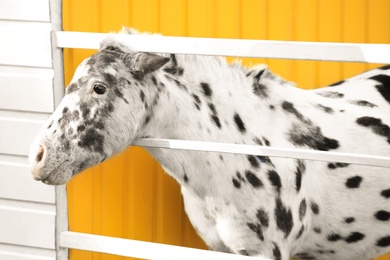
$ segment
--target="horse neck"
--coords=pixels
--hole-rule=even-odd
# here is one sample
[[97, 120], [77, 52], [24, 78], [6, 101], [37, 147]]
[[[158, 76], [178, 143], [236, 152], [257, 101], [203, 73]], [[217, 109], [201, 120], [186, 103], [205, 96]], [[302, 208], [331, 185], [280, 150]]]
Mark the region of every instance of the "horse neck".
[[[160, 138], [247, 144], [259, 144], [258, 139], [263, 140], [263, 144], [268, 144], [265, 140], [275, 136], [270, 122], [275, 125], [279, 126], [289, 121], [280, 112], [277, 120], [272, 112], [272, 107], [281, 106], [283, 100], [288, 97], [295, 88], [269, 72], [262, 72], [265, 67], [258, 67], [248, 70], [239, 65], [228, 65], [221, 60], [208, 58], [205, 62], [182, 65], [179, 59], [177, 64], [178, 68], [160, 72], [155, 76], [161, 90], [149, 95], [149, 103], [154, 103], [153, 114], [144, 129], [143, 136], [154, 138]], [[227, 180], [222, 176], [231, 171], [231, 162], [240, 159], [247, 163], [246, 157], [238, 156], [227, 159], [222, 163], [213, 160], [220, 160], [219, 154], [178, 151], [164, 149], [150, 148], [149, 152], [159, 161], [166, 171], [180, 183], [186, 186], [183, 170], [190, 181], [191, 187], [198, 195], [216, 189], [222, 185], [217, 185], [222, 179]], [[213, 176], [206, 175], [213, 171]], [[184, 70], [182, 74], [180, 67]]]
[[[212, 57], [184, 56], [175, 56], [173, 64], [166, 67], [163, 72], [158, 74], [157, 79], [165, 86], [158, 95], [159, 101], [146, 135], [151, 137], [181, 139], [213, 141], [241, 142], [233, 136], [240, 136], [234, 117], [236, 113], [241, 117], [252, 115], [252, 120], [243, 124], [256, 124], [264, 126], [271, 117], [270, 107], [280, 105], [281, 101], [297, 89], [270, 72], [265, 66], [258, 66], [248, 70], [240, 64], [229, 64], [223, 59]], [[262, 126], [257, 131], [266, 130]]]

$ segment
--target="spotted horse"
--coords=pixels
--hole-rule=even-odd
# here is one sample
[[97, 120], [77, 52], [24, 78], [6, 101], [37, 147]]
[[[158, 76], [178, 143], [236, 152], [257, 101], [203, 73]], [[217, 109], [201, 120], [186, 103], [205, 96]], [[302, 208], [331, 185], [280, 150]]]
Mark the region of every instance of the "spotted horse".
[[[135, 51], [113, 33], [101, 42], [100, 50], [79, 65], [61, 103], [44, 125], [32, 145], [29, 157], [33, 178], [46, 184], [63, 185], [76, 174], [113, 156], [143, 137], [207, 141], [366, 154], [390, 156], [390, 66], [385, 66], [318, 90], [302, 90], [274, 74], [263, 64], [247, 68], [237, 62], [229, 64], [222, 57], [164, 54], [159, 55]], [[390, 169], [368, 166], [260, 156], [148, 148], [149, 152], [181, 186], [187, 214], [196, 230], [212, 250], [277, 260], [298, 259], [371, 259], [390, 251]], [[134, 29], [123, 29], [122, 33], [136, 34]], [[149, 40], [158, 40], [159, 35], [151, 35]]]

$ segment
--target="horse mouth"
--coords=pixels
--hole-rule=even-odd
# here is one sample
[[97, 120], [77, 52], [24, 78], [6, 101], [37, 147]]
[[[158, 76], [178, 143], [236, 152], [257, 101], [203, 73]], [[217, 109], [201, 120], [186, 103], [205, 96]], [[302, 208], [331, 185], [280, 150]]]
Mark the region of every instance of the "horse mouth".
[[70, 160], [64, 160], [64, 161], [60, 163], [46, 175], [47, 176], [39, 180], [39, 179], [37, 180], [42, 182], [42, 183], [50, 185], [50, 184], [54, 184], [56, 182], [56, 178], [54, 176], [55, 173], [65, 164], [70, 162]]

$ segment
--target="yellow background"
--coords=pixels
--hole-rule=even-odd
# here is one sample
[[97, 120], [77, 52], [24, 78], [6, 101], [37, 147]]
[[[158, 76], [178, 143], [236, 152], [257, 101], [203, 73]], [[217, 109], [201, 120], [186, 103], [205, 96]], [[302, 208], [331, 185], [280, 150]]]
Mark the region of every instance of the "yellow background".
[[[80, 0], [63, 0], [64, 31], [104, 32], [117, 31], [122, 25], [134, 27], [142, 31], [158, 32], [165, 35], [231, 38], [340, 42], [381, 43], [390, 43], [390, 0]], [[197, 237], [184, 213], [179, 187], [173, 179], [166, 175], [157, 163], [141, 148], [132, 147], [116, 157], [76, 177], [68, 184], [69, 218], [70, 230], [82, 232], [201, 248], [206, 248], [203, 242]], [[286, 79], [297, 82], [300, 87], [313, 88], [324, 86], [376, 66], [353, 63], [250, 59], [243, 59], [246, 65], [265, 61], [274, 72]], [[94, 52], [84, 50], [65, 50], [65, 84], [69, 83], [75, 69], [80, 61]], [[121, 257], [74, 250], [71, 250], [71, 260], [84, 260], [93, 259], [106, 260], [123, 259]], [[381, 260], [390, 260], [390, 256], [385, 256]]]

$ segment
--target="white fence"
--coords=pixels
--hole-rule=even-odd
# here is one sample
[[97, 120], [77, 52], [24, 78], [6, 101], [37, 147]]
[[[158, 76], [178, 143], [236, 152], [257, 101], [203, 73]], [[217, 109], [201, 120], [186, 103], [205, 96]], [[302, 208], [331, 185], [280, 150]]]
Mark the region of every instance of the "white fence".
[[[138, 51], [184, 54], [211, 55], [266, 58], [341, 61], [375, 63], [390, 63], [390, 44], [360, 44], [338, 43], [298, 42], [251, 40], [172, 37], [159, 37], [159, 44], [155, 44], [155, 40], [148, 40], [153, 36], [139, 35], [120, 35], [121, 40], [125, 41]], [[202, 257], [216, 259], [247, 259], [247, 257], [174, 246], [153, 243], [70, 232], [59, 228], [59, 249], [68, 248], [78, 249], [149, 259], [198, 259]], [[351, 154], [332, 152], [313, 151], [298, 149], [287, 149], [248, 145], [224, 144], [220, 143], [158, 139], [143, 139], [133, 145], [176, 149], [249, 154], [326, 161], [334, 161], [383, 167], [390, 167], [390, 157]], [[97, 49], [100, 42], [107, 34], [95, 33], [67, 32], [60, 31], [55, 33], [55, 43], [58, 48], [74, 48]], [[61, 256], [66, 259], [66, 252]], [[68, 218], [64, 217], [63, 222]]]

